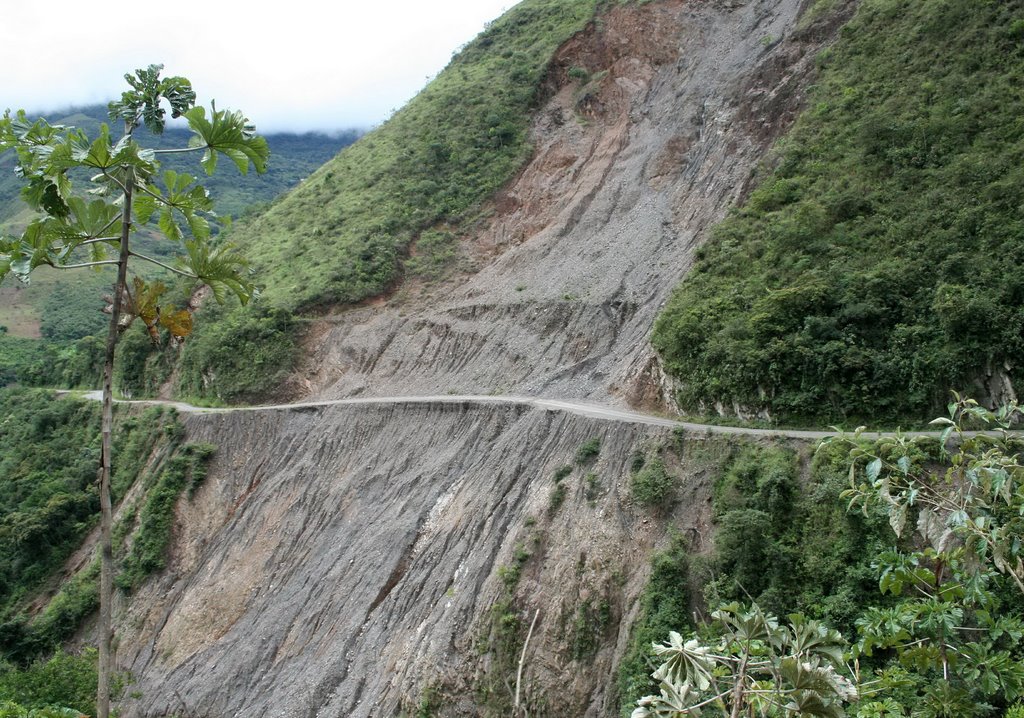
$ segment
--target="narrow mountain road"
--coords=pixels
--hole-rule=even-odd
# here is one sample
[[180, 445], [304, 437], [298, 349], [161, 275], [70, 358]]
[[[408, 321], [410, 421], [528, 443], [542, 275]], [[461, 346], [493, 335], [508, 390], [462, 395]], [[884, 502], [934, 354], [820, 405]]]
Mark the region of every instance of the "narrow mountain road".
[[[178, 401], [164, 400], [118, 400], [118, 403], [129, 404], [171, 406], [183, 413], [203, 413], [207, 414], [237, 412], [298, 410], [319, 407], [374, 404], [443, 404], [522, 405], [605, 420], [681, 429], [697, 433], [759, 437], [779, 437], [808, 440], [817, 440], [836, 435], [836, 431], [749, 428], [689, 422], [618, 409], [592, 403], [531, 397], [475, 395], [434, 395], [428, 396], [373, 397], [280, 404], [230, 407], [201, 407]], [[911, 437], [940, 437], [940, 431], [915, 431], [902, 434]], [[895, 436], [896, 432], [863, 432], [864, 438], [877, 438]], [[83, 392], [84, 398], [101, 401], [101, 390]]]

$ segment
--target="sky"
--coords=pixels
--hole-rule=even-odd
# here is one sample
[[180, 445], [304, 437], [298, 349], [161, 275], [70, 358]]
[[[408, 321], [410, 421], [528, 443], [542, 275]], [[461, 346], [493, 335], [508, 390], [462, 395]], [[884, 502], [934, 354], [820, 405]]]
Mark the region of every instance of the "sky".
[[519, 0], [420, 0], [360, 1], [288, 0], [272, 4], [273, 10], [237, 11], [233, 8], [257, 6], [223, 0], [185, 0], [133, 3], [131, 12], [119, 12], [118, 5], [77, 0], [10, 3], [0, 24], [0, 109], [24, 109], [32, 114], [115, 100], [126, 86], [122, 75], [137, 68], [163, 63], [165, 75], [179, 75], [190, 79], [202, 105], [215, 98], [218, 108], [240, 109], [263, 131], [327, 131], [376, 126], [407, 101], [449, 62], [453, 53]]

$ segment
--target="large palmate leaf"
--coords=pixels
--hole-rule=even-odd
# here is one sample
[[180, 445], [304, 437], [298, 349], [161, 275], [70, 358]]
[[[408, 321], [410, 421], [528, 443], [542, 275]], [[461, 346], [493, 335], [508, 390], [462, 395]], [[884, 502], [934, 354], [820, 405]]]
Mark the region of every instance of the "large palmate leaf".
[[660, 685], [660, 694], [656, 696], [647, 696], [638, 700], [638, 706], [631, 714], [631, 718], [676, 718], [683, 715], [698, 717], [702, 715], [701, 709], [694, 706], [699, 700], [689, 683], [677, 684], [663, 681]]
[[242, 174], [247, 174], [250, 162], [259, 174], [264, 172], [269, 154], [269, 148], [265, 139], [255, 134], [255, 128], [240, 111], [218, 110], [214, 106], [208, 119], [204, 107], [195, 107], [183, 114], [196, 136], [194, 140], [195, 146], [206, 148], [201, 163], [208, 174], [214, 174], [217, 162], [217, 153], [222, 153], [234, 162]]
[[195, 183], [196, 178], [190, 175], [167, 170], [162, 175], [164, 190], [152, 184], [146, 187], [146, 191], [138, 197], [140, 201], [136, 209], [136, 216], [142, 222], [148, 221], [152, 214], [159, 208], [158, 224], [162, 233], [169, 239], [180, 242], [184, 239], [184, 235], [175, 215], [181, 216], [187, 224], [194, 238], [202, 240], [208, 239], [210, 235], [210, 225], [205, 215], [214, 216], [212, 200], [207, 189]]
[[817, 621], [807, 619], [801, 614], [790, 614], [788, 617], [790, 622], [788, 644], [793, 654], [805, 658], [822, 657], [839, 666], [843, 661], [843, 652], [846, 642], [839, 632]]
[[671, 631], [668, 642], [662, 644], [654, 643], [653, 652], [665, 662], [651, 675], [656, 680], [678, 685], [685, 683], [695, 686], [700, 692], [711, 686], [714, 663], [709, 657], [710, 649], [702, 644], [695, 638], [685, 642], [679, 633]]
[[243, 305], [258, 294], [255, 285], [249, 277], [248, 262], [233, 244], [225, 244], [213, 249], [208, 242], [196, 240], [184, 240], [187, 256], [180, 258], [181, 267], [209, 286], [218, 302], [224, 302], [228, 291], [232, 291]]
[[161, 299], [168, 289], [161, 281], [156, 281], [148, 283], [136, 276], [132, 280], [132, 290], [125, 293], [122, 311], [129, 317], [136, 317], [142, 320], [152, 341], [157, 344], [160, 338], [159, 327], [163, 325], [175, 338], [180, 339], [191, 333], [193, 325], [191, 313], [186, 309], [176, 310], [161, 304]]
[[56, 253], [55, 244], [60, 238], [65, 226], [63, 222], [49, 218], [32, 221], [20, 237], [11, 237], [0, 239], [0, 280], [8, 273], [12, 274], [20, 281], [28, 285], [30, 272], [42, 264], [57, 265], [59, 257]]

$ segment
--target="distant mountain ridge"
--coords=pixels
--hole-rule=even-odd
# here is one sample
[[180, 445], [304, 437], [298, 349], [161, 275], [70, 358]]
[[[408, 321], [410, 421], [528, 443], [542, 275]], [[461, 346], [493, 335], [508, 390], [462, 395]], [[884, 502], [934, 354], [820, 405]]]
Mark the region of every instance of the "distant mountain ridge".
[[[356, 141], [366, 130], [357, 128], [347, 128], [331, 134], [320, 132], [264, 134], [271, 149], [271, 160], [266, 173], [243, 176], [233, 171], [202, 179], [214, 198], [218, 213], [234, 216], [240, 215], [253, 206], [269, 202], [282, 193], [291, 188], [337, 154], [340, 150]], [[79, 127], [93, 137], [102, 122], [111, 125], [114, 134], [118, 135], [121, 129], [109, 120], [106, 105], [98, 104], [39, 114], [28, 113], [29, 117], [45, 117], [50, 123]], [[18, 196], [22, 182], [12, 174], [13, 156], [2, 156], [0, 160], [0, 227], [4, 227], [23, 210]], [[187, 143], [190, 133], [187, 129], [171, 126], [161, 136], [155, 137], [144, 131], [144, 142], [155, 147], [182, 147]], [[197, 164], [186, 159], [173, 158], [164, 162], [169, 168], [194, 174], [201, 172]]]

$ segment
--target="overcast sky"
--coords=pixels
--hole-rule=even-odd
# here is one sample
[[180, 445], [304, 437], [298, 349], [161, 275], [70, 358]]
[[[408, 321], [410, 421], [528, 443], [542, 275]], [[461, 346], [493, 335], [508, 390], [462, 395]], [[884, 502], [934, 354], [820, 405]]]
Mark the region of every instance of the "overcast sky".
[[[376, 125], [418, 92], [450, 60], [452, 53], [519, 0], [420, 0], [362, 1], [284, 0], [265, 12], [252, 4], [210, 0], [179, 0], [164, 4], [148, 2], [133, 3], [131, 12], [120, 13], [119, 5], [89, 3], [78, 0], [26, 1], [7, 4], [0, 30], [0, 111], [6, 108], [40, 112], [115, 99], [125, 87], [124, 72], [153, 63], [165, 64], [165, 73], [188, 77], [205, 105], [213, 97], [221, 108], [242, 109], [261, 131], [341, 129]], [[250, 8], [244, 15], [232, 9], [240, 6]]]

